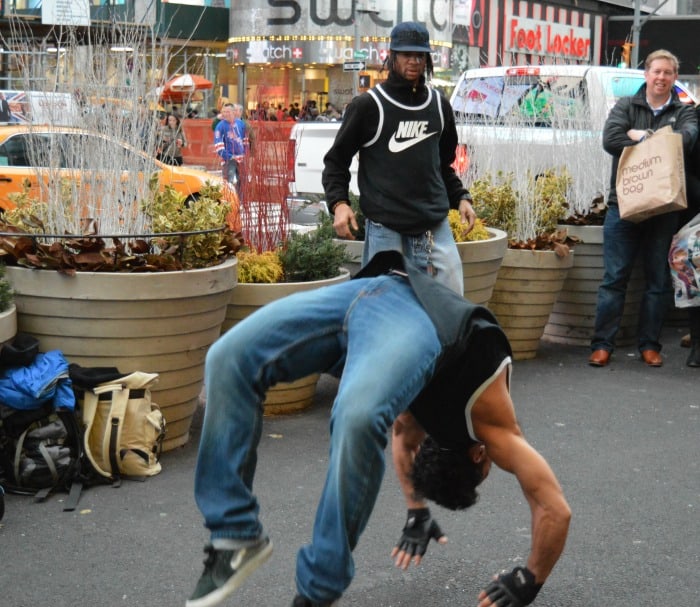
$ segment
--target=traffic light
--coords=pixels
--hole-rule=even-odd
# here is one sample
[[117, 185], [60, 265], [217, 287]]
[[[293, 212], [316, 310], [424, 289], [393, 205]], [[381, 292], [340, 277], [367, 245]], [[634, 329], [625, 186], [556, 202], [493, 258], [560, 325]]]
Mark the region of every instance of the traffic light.
[[622, 46], [622, 63], [624, 63], [626, 67], [631, 67], [631, 50], [634, 45], [629, 42], [625, 42]]

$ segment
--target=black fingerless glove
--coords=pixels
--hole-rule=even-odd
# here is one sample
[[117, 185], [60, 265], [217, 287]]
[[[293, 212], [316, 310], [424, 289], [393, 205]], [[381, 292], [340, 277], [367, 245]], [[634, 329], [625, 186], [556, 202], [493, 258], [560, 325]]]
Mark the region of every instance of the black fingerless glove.
[[510, 572], [499, 575], [497, 579], [493, 581], [486, 587], [485, 592], [491, 601], [499, 607], [523, 607], [533, 602], [542, 586], [542, 584], [535, 583], [535, 576], [529, 569], [521, 567], [516, 567]]
[[422, 557], [425, 553], [430, 539], [438, 540], [443, 534], [438, 524], [431, 516], [429, 508], [422, 508], [418, 509], [408, 509], [407, 520], [402, 532], [402, 536], [396, 546], [401, 550], [412, 556], [418, 555]]

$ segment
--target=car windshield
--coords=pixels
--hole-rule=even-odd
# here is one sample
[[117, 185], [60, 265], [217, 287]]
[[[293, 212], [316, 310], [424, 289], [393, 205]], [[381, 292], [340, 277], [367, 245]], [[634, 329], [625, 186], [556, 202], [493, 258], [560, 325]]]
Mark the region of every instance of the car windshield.
[[8, 166], [65, 169], [74, 169], [86, 171], [128, 171], [149, 174], [158, 168], [154, 159], [114, 140], [96, 134], [80, 133], [36, 132], [16, 134], [8, 138], [0, 148], [0, 165]]
[[157, 168], [153, 159], [109, 138], [94, 134], [74, 134], [64, 134], [62, 144], [64, 150], [63, 157], [66, 168], [105, 171], [127, 171], [143, 173], [149, 173]]
[[453, 105], [458, 121], [465, 122], [509, 124], [515, 126], [551, 126], [556, 125], [568, 128], [587, 128], [588, 118], [585, 101], [586, 87], [583, 77], [564, 76], [542, 77], [535, 75], [517, 74], [475, 78], [463, 80], [453, 100]]

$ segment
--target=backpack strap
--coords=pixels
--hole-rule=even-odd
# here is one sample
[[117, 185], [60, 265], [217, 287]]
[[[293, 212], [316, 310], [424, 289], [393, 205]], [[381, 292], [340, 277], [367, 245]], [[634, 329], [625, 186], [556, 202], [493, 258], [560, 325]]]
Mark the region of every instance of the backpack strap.
[[64, 501], [63, 511], [74, 511], [76, 508], [80, 498], [82, 492], [83, 486], [82, 480], [75, 478], [71, 484], [68, 497]]
[[75, 465], [71, 477], [68, 497], [63, 501], [63, 511], [74, 511], [77, 507], [83, 489], [85, 478], [82, 473], [83, 469], [85, 453], [84, 452], [82, 430], [77, 415], [75, 411], [58, 412], [63, 421], [69, 436], [73, 436], [73, 444], [72, 446], [75, 450]]
[[95, 394], [102, 394], [106, 392], [112, 392], [111, 403], [108, 420], [108, 426], [102, 438], [102, 455], [104, 461], [109, 461], [113, 476], [120, 479], [120, 473], [118, 455], [118, 451], [121, 440], [121, 435], [130, 392], [130, 388], [123, 384], [113, 384], [102, 387], [95, 388]]
[[98, 403], [98, 397], [93, 390], [86, 390], [84, 394], [84, 400], [82, 409], [83, 423], [85, 427], [84, 438], [84, 451], [94, 469], [101, 475], [109, 478], [113, 476], [111, 473], [101, 468], [93, 456], [89, 444], [89, 439], [94, 424]]

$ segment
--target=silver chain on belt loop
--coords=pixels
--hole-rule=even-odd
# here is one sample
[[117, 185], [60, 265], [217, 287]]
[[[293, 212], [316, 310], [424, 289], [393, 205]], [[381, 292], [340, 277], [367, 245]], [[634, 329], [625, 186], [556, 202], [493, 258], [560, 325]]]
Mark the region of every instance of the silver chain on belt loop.
[[426, 239], [427, 267], [427, 273], [431, 276], [435, 276], [437, 273], [437, 271], [433, 265], [431, 256], [434, 243], [433, 233], [430, 229], [425, 233]]

